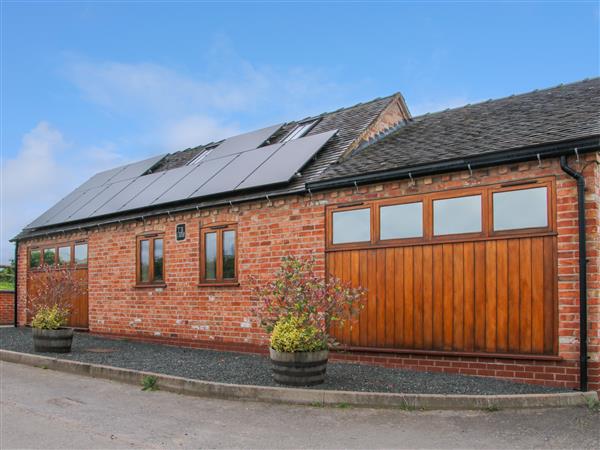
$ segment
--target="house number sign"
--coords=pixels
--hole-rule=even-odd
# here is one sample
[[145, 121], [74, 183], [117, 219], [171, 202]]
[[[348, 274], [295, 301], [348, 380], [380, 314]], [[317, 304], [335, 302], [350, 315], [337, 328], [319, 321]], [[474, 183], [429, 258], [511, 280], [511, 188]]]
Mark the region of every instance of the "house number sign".
[[185, 240], [186, 233], [185, 224], [178, 224], [176, 227], [176, 240], [179, 241]]

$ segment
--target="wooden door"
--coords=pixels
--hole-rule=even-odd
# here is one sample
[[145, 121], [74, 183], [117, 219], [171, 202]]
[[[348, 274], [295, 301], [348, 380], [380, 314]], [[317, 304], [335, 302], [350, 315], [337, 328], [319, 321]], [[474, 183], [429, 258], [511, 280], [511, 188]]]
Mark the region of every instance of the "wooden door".
[[[88, 290], [87, 286], [88, 274], [88, 268], [84, 266], [82, 267], [75, 267], [68, 269], [74, 272], [76, 278], [85, 282], [86, 286], [84, 292], [69, 299], [72, 308], [68, 325], [75, 328], [87, 329], [89, 325], [88, 318]], [[42, 271], [30, 271], [27, 284], [27, 292], [31, 295], [35, 295], [42, 283], [46, 273]], [[29, 324], [32, 318], [28, 309], [27, 321]]]
[[332, 275], [368, 289], [365, 307], [356, 320], [333, 332], [336, 339], [347, 346], [387, 349], [409, 349], [443, 351], [549, 355], [557, 353], [556, 318], [556, 271], [555, 266], [556, 236], [540, 236], [460, 242], [435, 243], [401, 247], [354, 249], [326, 253], [328, 270]]

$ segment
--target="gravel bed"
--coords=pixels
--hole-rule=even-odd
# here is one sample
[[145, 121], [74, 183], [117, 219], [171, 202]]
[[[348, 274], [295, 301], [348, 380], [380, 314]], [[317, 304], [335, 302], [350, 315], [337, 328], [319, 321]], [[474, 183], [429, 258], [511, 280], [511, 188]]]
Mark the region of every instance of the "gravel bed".
[[[187, 348], [92, 336], [86, 333], [76, 333], [71, 354], [42, 354], [64, 359], [160, 373], [196, 379], [226, 383], [271, 386], [280, 386], [271, 379], [269, 358], [260, 355]], [[479, 394], [493, 395], [498, 394], [516, 394], [568, 392], [564, 389], [518, 383], [482, 377], [422, 372], [348, 363], [328, 363], [326, 383], [313, 388], [318, 389], [353, 391], [470, 395]], [[30, 328], [2, 327], [0, 331], [0, 348], [25, 353], [34, 353]]]

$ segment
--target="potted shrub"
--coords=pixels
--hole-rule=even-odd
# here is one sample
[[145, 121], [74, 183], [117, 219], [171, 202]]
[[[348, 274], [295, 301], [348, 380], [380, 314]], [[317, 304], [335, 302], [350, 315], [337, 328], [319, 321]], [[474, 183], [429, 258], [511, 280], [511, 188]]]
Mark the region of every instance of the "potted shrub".
[[75, 277], [74, 271], [64, 268], [46, 266], [30, 275], [33, 281], [29, 284], [34, 287], [28, 297], [28, 311], [32, 317], [31, 321], [34, 350], [40, 352], [69, 353], [71, 350], [74, 329], [66, 327], [71, 311], [71, 298], [85, 292], [85, 282]]
[[324, 381], [329, 349], [335, 342], [330, 333], [332, 326], [339, 326], [356, 315], [362, 306], [365, 290], [344, 282], [332, 276], [325, 277], [316, 272], [314, 258], [301, 259], [291, 256], [283, 258], [281, 266], [274, 279], [265, 286], [257, 288], [258, 305], [256, 312], [264, 329], [270, 334], [270, 354], [274, 379], [280, 384], [300, 386], [320, 384]]

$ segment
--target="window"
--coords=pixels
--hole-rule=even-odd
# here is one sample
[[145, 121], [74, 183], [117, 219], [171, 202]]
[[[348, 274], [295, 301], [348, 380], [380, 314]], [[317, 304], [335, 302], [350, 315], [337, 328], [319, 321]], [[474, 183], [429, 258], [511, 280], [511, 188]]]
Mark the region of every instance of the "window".
[[422, 202], [399, 204], [380, 207], [379, 211], [380, 217], [380, 240], [394, 239], [417, 238], [423, 236], [423, 206]]
[[87, 243], [80, 243], [74, 245], [74, 263], [77, 265], [85, 265], [87, 264], [88, 256], [88, 247]]
[[554, 176], [535, 179], [524, 179], [510, 180], [503, 184], [475, 186], [409, 195], [397, 198], [377, 198], [326, 207], [326, 251], [388, 247], [396, 247], [460, 241], [481, 240], [509, 235], [554, 234], [556, 230], [554, 198], [555, 199]]
[[468, 196], [446, 199], [434, 200], [433, 205], [434, 231], [435, 236], [465, 233], [474, 233], [482, 231], [481, 195]]
[[548, 213], [547, 190], [546, 186], [537, 188], [523, 189], [498, 192], [493, 192], [493, 225], [494, 231], [513, 230], [527, 228], [544, 228], [548, 226]]
[[41, 263], [41, 254], [40, 250], [31, 250], [30, 252], [29, 263], [29, 267], [32, 268], [36, 268], [40, 267]]
[[71, 246], [64, 246], [58, 248], [58, 264], [63, 265], [67, 265], [71, 263]]
[[138, 237], [137, 274], [137, 285], [160, 285], [164, 284], [164, 240], [162, 235], [147, 235]]
[[300, 123], [293, 129], [290, 132], [281, 142], [285, 143], [295, 139], [303, 137], [307, 133], [308, 133], [313, 126], [318, 122], [316, 120]]
[[217, 225], [201, 229], [201, 283], [237, 283], [237, 239], [236, 226], [232, 224], [227, 225]]
[[54, 248], [47, 248], [43, 250], [43, 259], [44, 265], [54, 265], [55, 263], [56, 257], [55, 259], [56, 253], [56, 249]]
[[188, 163], [188, 165], [196, 165], [200, 163], [211, 153], [213, 149], [204, 149], [203, 151]]
[[333, 228], [332, 233], [333, 233], [332, 240], [333, 244], [338, 244], [358, 242], [368, 242], [371, 238], [370, 208], [363, 208], [344, 211], [335, 211], [332, 215]]

